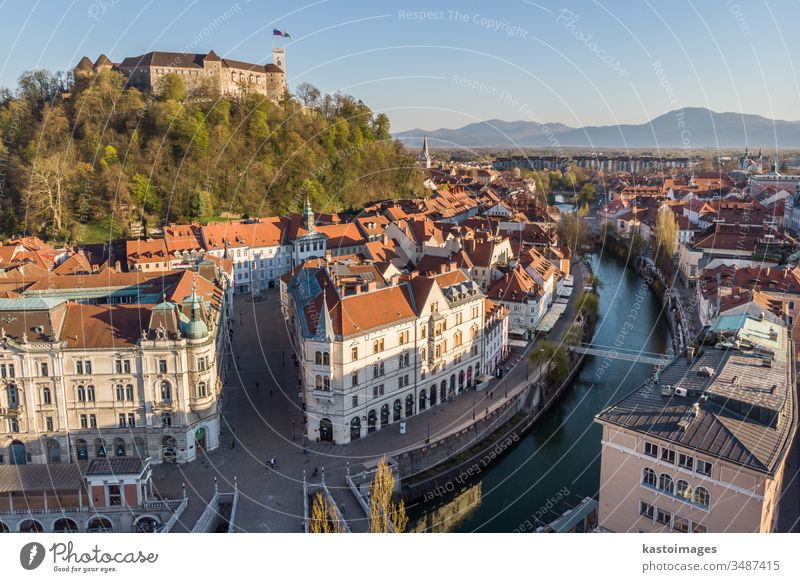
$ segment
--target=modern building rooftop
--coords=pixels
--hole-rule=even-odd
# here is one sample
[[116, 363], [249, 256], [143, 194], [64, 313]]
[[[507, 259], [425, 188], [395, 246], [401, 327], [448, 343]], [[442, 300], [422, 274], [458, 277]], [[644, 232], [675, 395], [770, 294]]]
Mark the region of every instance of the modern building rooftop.
[[767, 474], [773, 474], [780, 467], [797, 427], [797, 404], [794, 383], [795, 376], [792, 343], [784, 325], [765, 319], [743, 314], [718, 317], [705, 332], [699, 346], [689, 349], [633, 392], [597, 415], [598, 421], [618, 426]]

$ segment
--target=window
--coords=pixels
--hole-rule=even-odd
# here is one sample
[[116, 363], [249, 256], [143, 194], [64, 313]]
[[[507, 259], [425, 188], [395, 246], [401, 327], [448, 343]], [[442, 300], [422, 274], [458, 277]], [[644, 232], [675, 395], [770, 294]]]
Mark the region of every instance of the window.
[[18, 421], [16, 417], [9, 417], [8, 420], [8, 428], [9, 432], [14, 433], [18, 433], [19, 431], [19, 426]]
[[352, 347], [351, 350], [351, 356], [352, 360], [357, 360], [358, 358], [358, 348], [356, 347]]
[[678, 466], [686, 468], [690, 470], [693, 468], [694, 458], [690, 456], [686, 455], [682, 453], [679, 453], [678, 458]]
[[680, 532], [685, 533], [689, 533], [689, 520], [681, 516], [675, 515], [673, 521], [673, 529]]
[[315, 389], [320, 390], [322, 389], [322, 376], [320, 375], [316, 375], [315, 378]]
[[672, 514], [669, 512], [659, 508], [656, 508], [656, 522], [665, 525], [671, 525]]
[[382, 352], [384, 349], [384, 339], [382, 338], [378, 338], [380, 339], [373, 340], [373, 353], [376, 354]]
[[130, 360], [124, 360], [123, 363], [123, 372], [127, 374], [131, 373], [131, 369]]
[[323, 381], [323, 389], [326, 391], [330, 391], [331, 389], [330, 381], [330, 377], [328, 376], [324, 376]]
[[708, 508], [710, 503], [710, 494], [707, 489], [701, 487], [697, 487], [694, 493], [694, 503], [703, 507]]
[[399, 345], [403, 345], [409, 342], [409, 339], [410, 335], [408, 330], [404, 330], [399, 333], [398, 341]]
[[116, 361], [115, 359], [115, 373], [117, 374], [121, 374], [122, 372], [122, 360], [117, 359]]
[[167, 360], [161, 358], [158, 362], [158, 367], [159, 373], [167, 373]]
[[165, 413], [163, 414], [162, 415], [162, 427], [171, 427], [172, 425], [172, 417], [170, 413]]
[[318, 350], [315, 354], [315, 364], [320, 365], [322, 364], [322, 353], [319, 351]]
[[118, 506], [122, 505], [122, 499], [121, 490], [118, 485], [109, 485], [108, 489], [109, 495], [109, 506]]
[[648, 486], [656, 488], [657, 478], [656, 474], [654, 470], [646, 467], [643, 471], [642, 480], [642, 484]]
[[124, 414], [119, 414], [118, 417], [118, 427], [121, 428], [125, 428], [126, 424], [126, 415]]
[[204, 371], [208, 369], [209, 365], [208, 356], [204, 356], [199, 358], [198, 357], [197, 366], [198, 370], [200, 371]]
[[373, 397], [383, 396], [384, 394], [384, 385], [382, 384], [373, 387]]
[[97, 428], [97, 422], [96, 415], [94, 414], [90, 414], [89, 417], [89, 422], [90, 428]]
[[427, 337], [427, 324], [423, 324], [420, 329], [420, 337], [423, 338], [423, 339]]
[[692, 496], [692, 489], [690, 485], [684, 480], [677, 480], [675, 488], [675, 494], [679, 497], [689, 500], [691, 500]]
[[352, 398], [352, 407], [357, 407], [358, 405], [358, 395], [353, 395]]
[[706, 476], [710, 476], [712, 472], [712, 464], [706, 461], [697, 458], [696, 467], [696, 472]]
[[95, 389], [93, 385], [89, 385], [87, 389], [87, 399], [90, 403], [95, 401]]
[[354, 372], [351, 377], [352, 381], [352, 386], [358, 386], [359, 381], [358, 380], [358, 372]]
[[126, 400], [131, 401], [135, 400], [134, 399], [134, 389], [133, 385], [129, 384], [127, 384], [125, 389], [126, 395]]
[[645, 442], [644, 445], [644, 454], [653, 458], [657, 458], [658, 452], [658, 447], [655, 443]]
[[88, 428], [88, 424], [87, 415], [81, 413], [80, 418], [80, 424], [81, 428], [85, 429]]
[[640, 509], [639, 511], [640, 515], [648, 518], [652, 520], [654, 516], [654, 506], [644, 501], [640, 501]]
[[160, 387], [161, 402], [171, 402], [171, 385], [166, 381], [162, 381]]
[[40, 366], [41, 372], [41, 376], [45, 377], [49, 376], [49, 367], [48, 363], [44, 362], [42, 362]]
[[46, 428], [47, 431], [51, 432], [55, 429], [53, 427], [54, 425], [52, 416], [47, 416], [45, 420]]
[[207, 396], [208, 395], [207, 384], [204, 382], [199, 382], [197, 386], [197, 394], [199, 398], [203, 398]]
[[88, 375], [92, 374], [92, 365], [91, 361], [86, 360], [88, 361], [84, 361], [83, 366], [84, 372], [87, 376]]
[[8, 404], [10, 408], [17, 408], [19, 404], [18, 390], [17, 390], [16, 386], [12, 384], [7, 387], [7, 392]]
[[133, 428], [135, 428], [136, 424], [135, 419], [135, 415], [134, 413], [130, 413], [127, 415], [127, 419], [128, 427]]
[[124, 389], [122, 384], [118, 384], [117, 386], [116, 384], [116, 400], [119, 401], [124, 401]]
[[330, 355], [328, 352], [324, 352], [323, 355], [323, 365], [330, 365]]
[[695, 533], [707, 533], [707, 528], [706, 526], [695, 523], [693, 523], [692, 532]]
[[662, 448], [661, 455], [661, 460], [668, 463], [675, 464], [675, 451], [670, 449]]
[[42, 399], [44, 404], [48, 404], [48, 405], [52, 403], [52, 399], [51, 392], [50, 388], [46, 387], [42, 389]]
[[659, 477], [658, 488], [666, 493], [673, 494], [673, 481], [671, 476], [667, 474], [663, 473]]

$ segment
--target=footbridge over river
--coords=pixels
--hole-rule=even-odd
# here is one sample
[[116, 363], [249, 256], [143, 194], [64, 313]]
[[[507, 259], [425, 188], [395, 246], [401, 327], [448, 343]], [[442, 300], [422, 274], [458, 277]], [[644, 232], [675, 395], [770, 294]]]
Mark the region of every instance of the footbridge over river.
[[578, 353], [612, 359], [658, 366], [664, 367], [675, 357], [670, 355], [650, 352], [605, 346], [594, 344], [579, 344], [570, 348]]

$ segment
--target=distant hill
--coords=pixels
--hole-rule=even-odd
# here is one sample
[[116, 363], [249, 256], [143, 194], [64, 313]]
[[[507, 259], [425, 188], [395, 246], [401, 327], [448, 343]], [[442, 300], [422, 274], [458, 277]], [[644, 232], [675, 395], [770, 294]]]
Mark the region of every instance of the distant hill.
[[573, 128], [560, 123], [541, 124], [537, 122], [492, 120], [470, 124], [457, 129], [439, 129], [431, 131], [416, 129], [393, 134], [411, 148], [420, 147], [423, 135], [428, 136], [430, 146], [434, 148], [471, 147], [490, 147], [507, 148], [553, 146], [571, 147], [660, 148], [699, 148], [762, 147], [771, 149], [800, 148], [800, 121], [773, 120], [757, 115], [715, 112], [705, 108], [686, 108], [668, 112], [646, 123]]

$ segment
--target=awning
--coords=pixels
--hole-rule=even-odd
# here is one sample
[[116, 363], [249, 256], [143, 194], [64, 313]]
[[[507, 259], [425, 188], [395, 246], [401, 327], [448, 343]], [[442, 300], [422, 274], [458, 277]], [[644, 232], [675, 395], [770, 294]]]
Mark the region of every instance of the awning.
[[527, 330], [523, 328], [512, 328], [508, 331], [510, 335], [515, 335], [524, 336], [527, 332]]
[[528, 342], [521, 340], [509, 340], [508, 344], [513, 347], [525, 348], [528, 346]]

